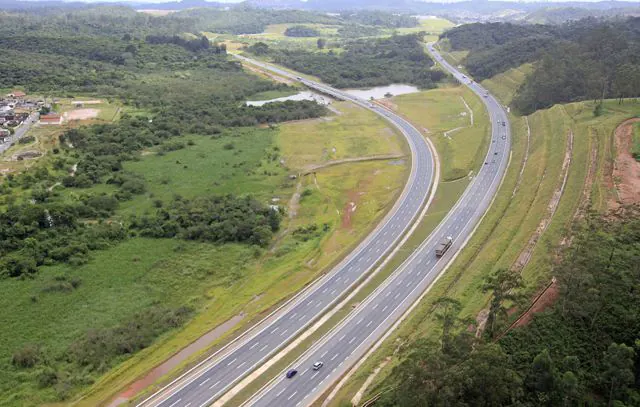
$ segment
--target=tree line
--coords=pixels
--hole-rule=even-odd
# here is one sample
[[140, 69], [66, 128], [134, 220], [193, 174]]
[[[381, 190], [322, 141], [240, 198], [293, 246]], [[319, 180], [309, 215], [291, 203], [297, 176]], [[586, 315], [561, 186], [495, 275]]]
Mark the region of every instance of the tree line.
[[248, 196], [240, 198], [232, 195], [222, 196], [199, 197], [192, 200], [180, 198], [175, 199], [165, 207], [161, 207], [152, 215], [144, 215], [133, 217], [130, 223], [131, 228], [139, 230], [140, 235], [148, 237], [161, 238], [179, 238], [220, 243], [231, 242], [248, 243], [263, 246], [268, 245], [271, 241], [274, 233], [279, 229], [281, 217], [280, 213]]

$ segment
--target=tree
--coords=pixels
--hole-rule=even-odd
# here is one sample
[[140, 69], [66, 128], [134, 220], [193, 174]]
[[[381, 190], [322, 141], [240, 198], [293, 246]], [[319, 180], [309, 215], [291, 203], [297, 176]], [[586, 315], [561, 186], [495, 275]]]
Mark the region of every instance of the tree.
[[552, 406], [557, 405], [556, 394], [555, 394], [558, 372], [549, 353], [548, 349], [545, 349], [534, 358], [528, 375], [526, 384], [532, 393], [536, 395], [538, 405], [545, 405]]
[[317, 43], [317, 48], [320, 49], [324, 49], [326, 45], [326, 40], [322, 38], [318, 38]]
[[614, 400], [620, 397], [624, 397], [624, 393], [628, 386], [634, 382], [635, 377], [633, 369], [634, 367], [635, 352], [633, 348], [623, 344], [611, 343], [604, 355], [604, 365], [606, 369], [603, 375], [603, 377], [609, 386], [609, 396], [608, 405], [611, 406]]
[[506, 269], [498, 269], [486, 278], [482, 288], [484, 293], [490, 291], [492, 295], [486, 326], [486, 332], [490, 338], [494, 338], [497, 332], [499, 318], [507, 317], [507, 309], [504, 305], [505, 301], [516, 301], [520, 299], [520, 295], [515, 291], [523, 286], [522, 278], [520, 274]]
[[456, 396], [449, 399], [445, 405], [452, 406], [506, 406], [513, 405], [522, 395], [522, 380], [518, 374], [510, 365], [509, 358], [499, 345], [492, 344], [478, 346], [460, 365], [460, 370], [456, 365], [452, 366], [453, 373], [450, 379], [455, 387], [459, 387], [455, 392]]
[[442, 326], [441, 345], [441, 349], [445, 354], [450, 350], [453, 331], [458, 324], [458, 316], [462, 308], [460, 302], [454, 299], [447, 297], [440, 297], [435, 303], [436, 310], [435, 315], [437, 320], [441, 322]]
[[255, 55], [260, 56], [266, 55], [268, 54], [270, 49], [268, 45], [262, 42], [258, 42], [248, 47], [247, 46], [247, 50]]

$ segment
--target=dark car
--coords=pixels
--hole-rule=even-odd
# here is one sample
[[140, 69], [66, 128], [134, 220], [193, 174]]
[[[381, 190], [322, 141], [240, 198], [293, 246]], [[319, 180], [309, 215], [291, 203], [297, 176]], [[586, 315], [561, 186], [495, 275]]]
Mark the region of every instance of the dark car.
[[294, 369], [290, 369], [286, 374], [286, 377], [290, 379], [296, 375], [298, 371]]

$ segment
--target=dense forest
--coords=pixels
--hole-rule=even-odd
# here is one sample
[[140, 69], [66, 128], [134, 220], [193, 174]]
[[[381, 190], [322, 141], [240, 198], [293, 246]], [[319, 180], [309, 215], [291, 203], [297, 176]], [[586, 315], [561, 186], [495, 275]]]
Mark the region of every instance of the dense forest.
[[257, 43], [247, 48], [248, 51], [257, 55], [268, 55], [276, 62], [298, 71], [320, 77], [323, 81], [340, 88], [387, 85], [393, 83], [409, 83], [426, 89], [434, 87], [435, 83], [443, 79], [445, 75], [442, 71], [432, 70], [433, 62], [425, 53], [422, 41], [422, 35], [412, 34], [379, 39], [367, 39], [351, 41], [345, 45], [345, 52], [338, 54], [330, 53], [316, 53], [299, 50], [282, 50], [270, 49], [265, 43]]
[[120, 37], [127, 35], [137, 38], [143, 38], [148, 35], [174, 35], [182, 33], [197, 33], [205, 31], [221, 33], [237, 34], [260, 33], [270, 24], [289, 23], [338, 23], [339, 19], [323, 14], [292, 10], [265, 10], [242, 6], [233, 7], [228, 10], [208, 8], [189, 9], [163, 16], [155, 16], [137, 12], [130, 7], [101, 5], [71, 11], [60, 8], [53, 8], [47, 13], [20, 12], [0, 13], [0, 34], [11, 35], [37, 33], [47, 35], [54, 34], [59, 35], [98, 36]]
[[521, 277], [508, 270], [499, 270], [486, 280], [484, 289], [492, 295], [489, 317], [483, 339], [477, 339], [468, 329], [469, 321], [459, 318], [460, 304], [449, 298], [438, 300], [435, 312], [443, 327], [438, 344], [422, 340], [407, 347], [405, 360], [396, 367], [384, 386], [387, 390], [376, 406], [558, 406], [640, 406], [640, 244], [640, 208], [632, 207], [605, 218], [593, 215], [581, 226], [573, 243], [562, 255], [562, 260], [555, 270], [560, 299], [547, 311], [536, 315], [530, 324], [513, 329], [502, 337], [509, 320], [507, 309], [509, 303], [518, 303], [520, 296]]
[[640, 97], [640, 18], [630, 18], [625, 20], [604, 21], [585, 19], [559, 26], [543, 25], [518, 25], [506, 23], [470, 24], [454, 28], [441, 35], [441, 39], [447, 39], [453, 50], [470, 50], [464, 62], [469, 72], [479, 81], [528, 62], [536, 62], [535, 70], [526, 80], [513, 101], [513, 106], [522, 113], [528, 114], [538, 109], [549, 107], [557, 103], [591, 99]]

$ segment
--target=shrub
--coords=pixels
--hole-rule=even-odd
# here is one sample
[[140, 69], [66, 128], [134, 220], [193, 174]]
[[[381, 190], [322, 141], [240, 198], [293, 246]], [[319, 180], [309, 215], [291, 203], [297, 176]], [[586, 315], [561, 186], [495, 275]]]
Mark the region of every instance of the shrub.
[[30, 344], [28, 344], [19, 349], [13, 352], [11, 360], [12, 365], [21, 368], [29, 368], [33, 367], [41, 361], [42, 357], [42, 353], [40, 347]]

